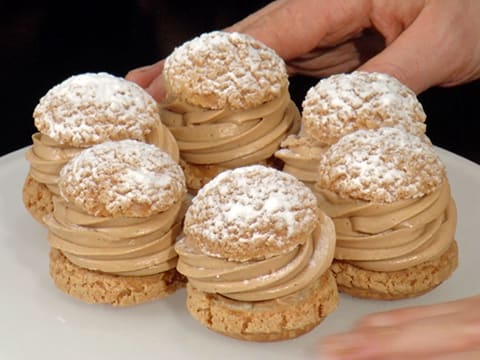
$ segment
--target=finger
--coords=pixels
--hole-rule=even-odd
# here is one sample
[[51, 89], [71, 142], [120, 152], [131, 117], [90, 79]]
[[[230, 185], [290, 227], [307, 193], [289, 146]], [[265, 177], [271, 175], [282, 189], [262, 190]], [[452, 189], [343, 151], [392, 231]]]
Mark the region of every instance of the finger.
[[291, 75], [299, 74], [316, 78], [326, 77], [334, 74], [350, 72], [359, 66], [359, 61], [355, 58], [347, 58], [344, 60], [340, 60], [336, 63], [329, 66], [323, 66], [319, 68], [299, 67], [287, 65], [287, 71], [290, 76]]
[[476, 350], [475, 350], [458, 353], [459, 352], [455, 353], [440, 355], [435, 355], [435, 357], [430, 357], [425, 360], [476, 360], [480, 359], [480, 349]]
[[125, 77], [127, 80], [132, 81], [144, 88], [148, 88], [155, 79], [162, 73], [164, 64], [164, 60], [161, 60], [152, 65], [142, 67], [129, 71]]
[[[453, 1], [430, 1], [411, 25], [404, 31], [382, 52], [365, 63], [359, 70], [384, 72], [393, 76], [417, 93], [421, 92], [430, 87], [442, 83], [451, 74], [455, 72], [454, 68], [458, 52], [454, 49], [461, 45], [457, 43], [462, 39], [452, 36], [451, 32], [455, 31], [459, 26], [452, 23], [453, 19], [462, 18], [463, 10]], [[449, 43], [448, 39], [456, 39], [456, 43], [453, 41]]]
[[146, 89], [149, 94], [158, 102], [161, 102], [165, 96], [166, 93], [164, 83], [163, 77], [161, 74], [155, 78], [149, 85]]
[[431, 305], [419, 306], [399, 309], [378, 313], [368, 315], [360, 320], [356, 326], [358, 327], [369, 326], [393, 326], [417, 320], [423, 318], [452, 314], [464, 311], [474, 307], [480, 307], [480, 296], [476, 296], [469, 298]]
[[[308, 52], [317, 47], [320, 42], [324, 45], [338, 44], [339, 39], [344, 39], [357, 34], [363, 29], [368, 28], [370, 24], [368, 13], [370, 0], [346, 1], [314, 0], [284, 0], [275, 2], [244, 20], [232, 26], [228, 29], [246, 33], [261, 41], [273, 49], [282, 57], [287, 60], [292, 59]], [[328, 44], [321, 39], [328, 38]]]
[[295, 59], [287, 63], [290, 73], [297, 73], [310, 76], [321, 77], [328, 76], [336, 73], [352, 71], [367, 60], [381, 51], [385, 45], [383, 37], [377, 33], [368, 33], [362, 36], [343, 43], [333, 48], [322, 48], [316, 49], [303, 56]]
[[[473, 350], [469, 351], [455, 352], [447, 354], [423, 355], [415, 354], [415, 356], [412, 356], [412, 359], [417, 360], [476, 360], [480, 359], [480, 350]], [[397, 355], [393, 354], [393, 355], [386, 356], [381, 360], [405, 360], [405, 355]]]
[[328, 359], [340, 360], [345, 359], [354, 360], [371, 359], [385, 359], [399, 357], [426, 358], [436, 355], [465, 352], [480, 349], [480, 314], [472, 315], [472, 311], [468, 312], [458, 313], [426, 318], [392, 327], [370, 327], [360, 328], [350, 333], [331, 336], [323, 341], [321, 350]]

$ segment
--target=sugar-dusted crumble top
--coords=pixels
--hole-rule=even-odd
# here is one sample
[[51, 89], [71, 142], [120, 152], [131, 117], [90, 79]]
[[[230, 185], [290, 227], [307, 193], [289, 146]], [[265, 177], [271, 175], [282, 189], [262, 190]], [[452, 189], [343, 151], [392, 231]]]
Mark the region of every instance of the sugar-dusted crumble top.
[[384, 126], [398, 126], [410, 133], [420, 136], [424, 134], [426, 127], [424, 123], [426, 116], [422, 106], [414, 92], [389, 74], [355, 71], [351, 73], [337, 74], [321, 80], [313, 87], [309, 89], [302, 104], [302, 119], [305, 133], [324, 144], [329, 145], [335, 143], [342, 136], [359, 129], [372, 129]]
[[176, 48], [166, 59], [163, 72], [167, 86], [173, 93], [175, 97], [190, 104], [210, 109], [219, 109], [227, 107], [234, 109], [248, 109], [269, 101], [279, 96], [288, 85], [288, 80], [285, 63], [273, 50], [246, 34], [213, 31], [196, 37]]
[[148, 144], [134, 140], [106, 142], [84, 150], [69, 161], [60, 171], [59, 186], [62, 196], [90, 214], [100, 216], [118, 216], [141, 217], [168, 210], [172, 205], [182, 199], [186, 191], [184, 174], [179, 165], [166, 153], [154, 145]]
[[292, 175], [261, 165], [253, 165], [223, 172], [208, 183], [198, 192], [186, 214], [184, 232], [193, 244], [207, 255], [223, 257], [240, 261], [271, 256], [288, 251], [306, 240], [318, 223], [318, 213], [315, 196], [312, 191]]
[[111, 140], [134, 139], [144, 141], [156, 122], [160, 121], [157, 103], [144, 89], [134, 83], [107, 73], [85, 73], [72, 76], [50, 89], [40, 100], [33, 113], [35, 126], [41, 132], [60, 143], [80, 147], [86, 147], [106, 141]]
[[446, 178], [446, 169], [431, 143], [397, 128], [386, 127], [374, 130], [359, 130], [345, 136], [323, 153], [319, 162], [317, 186], [334, 192], [344, 197], [384, 203], [389, 203], [404, 199], [420, 198], [436, 190]]

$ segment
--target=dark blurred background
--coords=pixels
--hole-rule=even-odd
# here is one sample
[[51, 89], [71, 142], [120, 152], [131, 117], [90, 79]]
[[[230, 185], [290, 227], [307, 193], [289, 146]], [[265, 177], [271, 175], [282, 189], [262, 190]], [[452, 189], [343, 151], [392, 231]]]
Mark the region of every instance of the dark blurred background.
[[[105, 71], [122, 77], [131, 69], [152, 63], [168, 55], [174, 47], [203, 32], [224, 28], [268, 3], [269, 1], [214, 0], [184, 1], [139, 0], [133, 1], [21, 1], [1, 0], [0, 5], [0, 58], [2, 120], [4, 133], [0, 146], [0, 156], [31, 144], [31, 135], [35, 130], [33, 123], [32, 112], [38, 101], [50, 88], [72, 75], [84, 72]], [[427, 116], [427, 133], [434, 144], [480, 163], [480, 146], [477, 142], [479, 123], [480, 81], [452, 88], [433, 88], [419, 95]], [[298, 76], [291, 79], [291, 92], [293, 98], [299, 106], [307, 90], [319, 80]]]

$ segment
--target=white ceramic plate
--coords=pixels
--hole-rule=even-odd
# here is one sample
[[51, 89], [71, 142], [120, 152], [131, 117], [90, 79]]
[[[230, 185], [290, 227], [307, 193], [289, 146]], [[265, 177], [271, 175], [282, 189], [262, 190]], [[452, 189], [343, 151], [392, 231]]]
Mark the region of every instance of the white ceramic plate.
[[454, 198], [457, 202], [459, 222], [456, 235], [460, 251], [460, 265], [451, 278], [430, 293], [415, 299], [390, 302], [361, 300], [342, 295], [339, 308], [314, 330], [298, 339], [274, 343], [252, 343], [228, 338], [208, 330], [191, 318], [184, 306], [185, 294], [184, 289], [165, 299], [148, 304], [126, 308], [114, 308], [102, 305], [87, 305], [60, 292], [53, 284], [48, 273], [48, 245], [46, 239], [46, 230], [34, 221], [24, 209], [22, 201], [22, 186], [28, 170], [28, 164], [24, 157], [25, 148], [0, 158], [0, 359], [17, 360], [22, 359], [113, 359], [117, 360], [148, 359], [263, 359], [318, 359], [316, 346], [319, 338], [325, 335], [349, 329], [356, 319], [367, 313], [413, 305], [427, 304], [450, 300], [480, 293], [480, 283], [478, 279], [480, 244], [478, 237], [480, 206], [480, 166], [444, 150], [436, 148], [447, 167]]

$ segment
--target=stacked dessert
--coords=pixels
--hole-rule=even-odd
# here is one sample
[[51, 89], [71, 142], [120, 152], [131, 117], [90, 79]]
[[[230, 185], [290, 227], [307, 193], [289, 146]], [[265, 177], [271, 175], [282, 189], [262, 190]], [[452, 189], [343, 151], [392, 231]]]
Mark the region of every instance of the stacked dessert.
[[184, 235], [177, 243], [175, 248], [179, 255], [177, 270], [187, 277], [187, 306], [193, 317], [210, 329], [228, 336], [253, 341], [269, 341], [294, 338], [312, 329], [337, 307], [338, 299], [337, 286], [330, 270], [335, 246], [335, 230], [331, 219], [318, 209], [315, 196], [310, 189], [294, 177], [273, 168], [260, 165], [252, 165], [222, 172], [200, 189], [186, 213], [184, 225]]
[[373, 130], [358, 130], [343, 137], [320, 155], [315, 189], [319, 207], [331, 217], [335, 224], [337, 242], [332, 270], [335, 274], [339, 290], [359, 297], [379, 299], [397, 299], [417, 296], [429, 291], [447, 279], [457, 267], [458, 259], [457, 245], [454, 238], [456, 226], [456, 207], [451, 195], [445, 168], [431, 143], [424, 137], [420, 138], [399, 128], [386, 127]]
[[176, 272], [177, 255], [174, 249], [176, 238], [181, 231], [182, 220], [186, 209], [185, 197], [186, 193], [185, 179], [181, 168], [168, 154], [156, 146], [133, 140], [118, 140], [95, 145], [78, 153], [62, 167], [57, 184], [60, 195], [54, 197], [54, 211], [43, 218], [48, 229], [48, 240], [51, 246], [50, 261], [50, 274], [58, 288], [74, 297], [89, 303], [105, 303], [117, 306], [138, 304], [163, 297], [184, 285], [184, 278]]
[[52, 196], [59, 195], [57, 183], [59, 171], [69, 159], [85, 148], [110, 140], [134, 139], [154, 144], [168, 152], [177, 162], [179, 155], [175, 139], [160, 120], [157, 103], [145, 90], [133, 83], [106, 73], [87, 73], [73, 76], [52, 88], [40, 100], [33, 114], [37, 131], [33, 136], [33, 145], [25, 155], [30, 163], [30, 170], [23, 187], [23, 203], [36, 220], [43, 222], [43, 216], [54, 210]]
[[178, 142], [183, 167], [186, 175], [188, 187], [193, 194], [208, 181], [223, 170], [257, 163], [268, 164], [282, 141], [287, 135], [298, 131], [300, 115], [296, 106], [290, 98], [288, 87], [289, 83], [284, 61], [272, 50], [248, 35], [215, 31], [195, 38], [178, 47], [166, 58], [163, 73], [166, 95], [161, 105], [161, 118], [171, 131]]
[[299, 133], [288, 136], [281, 144], [281, 148], [274, 155], [285, 162], [283, 170], [294, 175], [311, 187], [317, 179], [317, 167], [321, 154], [329, 147], [345, 135], [359, 129], [373, 129], [385, 126], [391, 126], [400, 127], [409, 132], [418, 136], [423, 136], [425, 132], [425, 113], [414, 92], [394, 78], [386, 74], [355, 71], [351, 73], [336, 74], [321, 80], [308, 91], [302, 105], [302, 127]]

